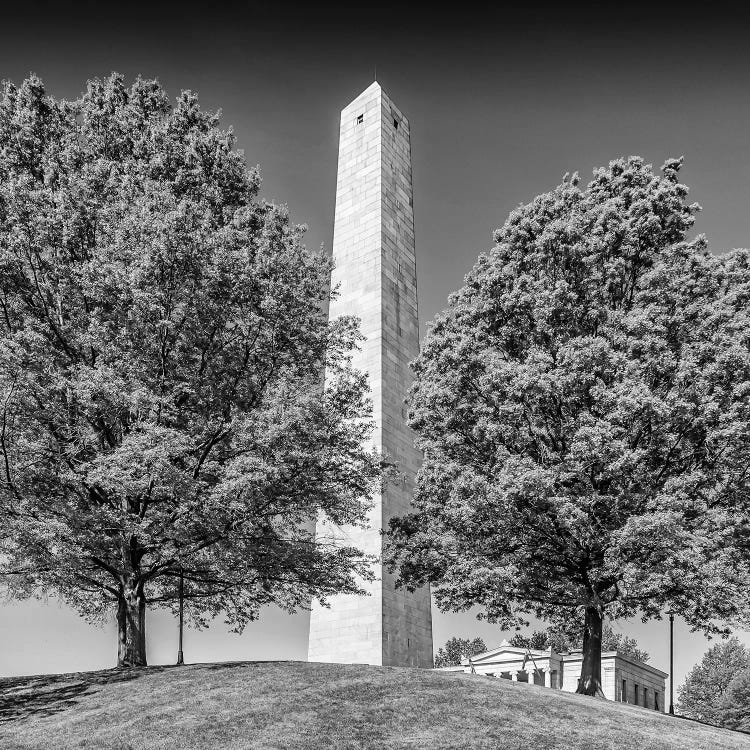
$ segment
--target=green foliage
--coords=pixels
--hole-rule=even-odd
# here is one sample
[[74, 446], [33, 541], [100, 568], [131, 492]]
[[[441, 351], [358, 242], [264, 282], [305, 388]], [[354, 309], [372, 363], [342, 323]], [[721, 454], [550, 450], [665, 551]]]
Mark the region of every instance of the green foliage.
[[678, 182], [679, 160], [668, 160], [659, 176], [636, 156], [597, 170], [586, 188], [569, 181], [514, 211], [495, 235], [496, 247], [479, 259], [462, 289], [450, 296], [448, 308], [432, 322], [415, 365], [416, 379], [410, 395], [410, 422], [425, 456], [411, 513], [390, 522], [388, 556], [402, 583], [412, 587], [431, 581], [438, 606], [447, 612], [482, 606], [483, 616], [507, 629], [524, 625], [526, 613], [555, 623], [577, 620], [592, 660], [603, 618], [656, 617], [670, 605], [693, 625], [713, 632], [748, 609], [748, 565], [735, 530], [747, 526], [750, 453], [750, 253], [739, 250], [717, 259], [708, 252], [704, 238], [686, 240], [698, 206], [687, 204], [688, 188]]
[[437, 667], [459, 666], [464, 658], [468, 658], [484, 652], [487, 650], [486, 644], [480, 636], [472, 640], [453, 637], [446, 642], [444, 647], [439, 648], [434, 659], [434, 666]]
[[734, 676], [727, 687], [721, 702], [720, 709], [722, 719], [721, 725], [730, 729], [750, 733], [750, 666]]
[[[520, 632], [516, 632], [509, 640], [509, 645], [519, 648], [525, 648], [535, 650], [545, 650], [551, 647], [551, 635], [549, 631], [533, 631], [530, 636], [525, 636]], [[568, 651], [567, 644], [565, 648], [560, 651]]]
[[649, 655], [646, 651], [639, 649], [636, 639], [627, 636], [623, 633], [616, 633], [609, 625], [605, 624], [603, 631], [602, 642], [602, 651], [617, 651], [621, 654], [642, 662], [649, 662]]
[[734, 728], [746, 728], [749, 702], [742, 703], [748, 696], [748, 670], [750, 670], [750, 652], [735, 636], [711, 647], [704, 656], [701, 662], [692, 669], [685, 682], [678, 690], [678, 701], [676, 709], [680, 714], [712, 724]]
[[129, 89], [118, 75], [89, 82], [85, 95], [71, 103], [51, 99], [37, 78], [6, 87], [0, 106], [0, 381], [2, 392], [2, 478], [0, 500], [15, 524], [6, 538], [4, 570], [17, 572], [17, 592], [55, 592], [88, 617], [99, 617], [117, 603], [121, 628], [141, 630], [145, 602], [174, 607], [177, 571], [184, 570], [189, 613], [198, 626], [220, 611], [239, 630], [269, 602], [292, 610], [314, 597], [359, 590], [355, 575], [367, 575], [366, 560], [358, 550], [315, 540], [311, 530], [319, 513], [336, 524], [364, 523], [367, 499], [379, 475], [378, 460], [362, 448], [371, 431], [365, 378], [350, 368], [349, 353], [358, 339], [356, 320], [343, 318], [329, 326], [325, 313], [331, 260], [302, 246], [302, 228], [291, 225], [286, 209], [258, 200], [259, 174], [247, 168], [230, 131], [220, 129], [217, 115], [202, 111], [194, 94], [184, 91], [173, 107], [157, 82], [138, 79]]
[[[582, 648], [582, 638], [570, 638], [562, 629], [550, 628], [543, 631], [533, 631], [529, 637], [517, 631], [508, 642], [513, 646], [538, 650], [545, 650], [549, 648], [558, 653], [565, 653]], [[609, 623], [605, 623], [602, 632], [602, 651], [617, 651], [621, 654], [646, 663], [649, 659], [649, 654], [639, 648], [636, 639], [629, 637], [622, 633], [615, 632]]]

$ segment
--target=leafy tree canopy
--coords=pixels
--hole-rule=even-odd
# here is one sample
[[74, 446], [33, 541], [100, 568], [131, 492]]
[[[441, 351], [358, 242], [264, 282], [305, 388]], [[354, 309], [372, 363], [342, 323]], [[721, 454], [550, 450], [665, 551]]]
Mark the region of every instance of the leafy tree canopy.
[[472, 640], [455, 637], [451, 637], [446, 643], [444, 647], [439, 648], [434, 659], [434, 665], [436, 668], [440, 667], [457, 666], [461, 665], [463, 659], [472, 657], [487, 650], [486, 644], [482, 638], [478, 637]]
[[[554, 628], [540, 631], [533, 631], [528, 637], [520, 632], [515, 633], [509, 641], [511, 645], [519, 647], [542, 650], [550, 648], [559, 654], [582, 649], [582, 639], [570, 638], [564, 631]], [[615, 631], [609, 623], [605, 623], [602, 630], [602, 640], [601, 647], [602, 651], [617, 651], [621, 654], [646, 663], [650, 655], [645, 651], [638, 648], [637, 640]]]
[[145, 604], [174, 606], [176, 576], [183, 571], [190, 614], [198, 625], [220, 612], [239, 630], [269, 602], [291, 610], [330, 593], [359, 591], [356, 576], [368, 574], [361, 552], [315, 540], [311, 531], [318, 513], [337, 524], [364, 523], [367, 499], [380, 472], [375, 457], [363, 449], [371, 429], [365, 379], [350, 368], [348, 354], [358, 339], [356, 320], [343, 318], [329, 326], [326, 315], [330, 259], [302, 245], [302, 228], [291, 224], [286, 209], [258, 200], [260, 176], [234, 147], [233, 133], [220, 128], [217, 115], [201, 110], [196, 95], [184, 91], [173, 106], [158, 82], [139, 79], [129, 88], [117, 76], [89, 82], [85, 95], [73, 102], [53, 100], [36, 77], [5, 88], [0, 107], [0, 360], [2, 477], [0, 499], [13, 527], [5, 532], [4, 573], [16, 573], [17, 592], [54, 592], [91, 619], [118, 608], [119, 664], [145, 664]]
[[450, 296], [448, 308], [432, 322], [416, 363], [409, 416], [425, 458], [419, 477], [413, 512], [390, 522], [389, 559], [404, 586], [431, 582], [439, 608], [454, 611], [480, 605], [484, 616], [506, 629], [525, 625], [526, 613], [551, 622], [578, 620], [584, 649], [581, 692], [600, 694], [600, 651], [604, 618], [659, 617], [666, 606], [680, 612], [691, 625], [715, 632], [748, 608], [747, 513], [750, 485], [750, 253], [740, 250], [717, 258], [709, 253], [704, 237], [688, 240], [697, 206], [687, 202], [688, 188], [677, 180], [681, 161], [668, 160], [659, 174], [633, 156], [597, 170], [585, 189], [574, 178], [518, 208], [495, 234], [496, 246], [480, 258], [461, 289]]
[[719, 709], [721, 717], [721, 725], [732, 730], [750, 733], [750, 666], [735, 675], [728, 685], [721, 701]]
[[570, 644], [565, 636], [554, 637], [551, 631], [543, 631], [535, 630], [529, 635], [525, 635], [519, 631], [515, 633], [508, 641], [510, 645], [519, 648], [526, 648], [536, 650], [544, 650], [551, 648], [560, 654], [570, 650]]
[[728, 726], [727, 718], [730, 713], [734, 722], [740, 724], [746, 721], [748, 707], [750, 703], [745, 703], [744, 710], [737, 704], [747, 692], [748, 674], [750, 667], [750, 652], [735, 636], [725, 641], [717, 643], [706, 652], [701, 662], [692, 669], [685, 682], [678, 690], [678, 701], [676, 709], [680, 714], [709, 723], [721, 726]]

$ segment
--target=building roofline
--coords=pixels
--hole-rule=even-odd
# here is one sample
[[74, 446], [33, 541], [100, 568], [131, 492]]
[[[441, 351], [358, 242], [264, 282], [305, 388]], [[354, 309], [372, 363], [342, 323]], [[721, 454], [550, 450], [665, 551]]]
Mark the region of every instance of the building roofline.
[[[580, 649], [567, 654], [559, 654], [551, 649], [530, 649], [512, 646], [505, 639], [500, 645], [470, 658], [472, 663], [479, 666], [484, 659], [492, 663], [492, 657], [498, 655], [498, 652], [504, 652], [509, 655], [513, 655], [521, 659], [526, 655], [532, 660], [536, 658], [548, 658], [552, 660], [559, 660], [563, 662], [582, 662], [583, 654]], [[616, 650], [611, 651], [603, 651], [601, 655], [603, 659], [616, 658], [638, 668], [665, 679], [668, 677], [668, 673], [662, 671], [645, 662], [635, 659]], [[461, 662], [462, 666], [470, 666], [469, 658], [465, 658]]]
[[[601, 654], [602, 658], [616, 658], [639, 668], [658, 675], [665, 679], [668, 677], [668, 673], [662, 671], [645, 662], [638, 660], [616, 651], [608, 651]], [[580, 652], [562, 655], [561, 656], [563, 663], [567, 662], [582, 661], [584, 655]]]
[[[489, 649], [486, 651], [475, 655], [470, 658], [472, 662], [477, 663], [483, 659], [490, 658], [498, 652], [503, 651], [510, 653], [514, 653], [521, 657], [528, 655], [533, 658], [534, 657], [542, 658], [547, 657], [559, 658], [559, 654], [551, 649], [531, 649], [524, 647], [511, 646], [505, 639], [499, 646]], [[465, 657], [462, 661], [462, 664], [469, 666], [469, 658]]]

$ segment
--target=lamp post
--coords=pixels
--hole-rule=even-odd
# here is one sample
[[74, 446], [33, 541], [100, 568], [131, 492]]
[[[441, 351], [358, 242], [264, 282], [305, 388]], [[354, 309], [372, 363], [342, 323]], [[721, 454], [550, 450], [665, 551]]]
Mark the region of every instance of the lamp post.
[[177, 662], [178, 666], [184, 664], [183, 647], [183, 618], [184, 596], [184, 585], [183, 570], [180, 566], [179, 583], [179, 636]]
[[670, 627], [670, 691], [669, 714], [674, 715], [673, 693], [674, 677], [674, 614], [670, 613], [669, 617]]

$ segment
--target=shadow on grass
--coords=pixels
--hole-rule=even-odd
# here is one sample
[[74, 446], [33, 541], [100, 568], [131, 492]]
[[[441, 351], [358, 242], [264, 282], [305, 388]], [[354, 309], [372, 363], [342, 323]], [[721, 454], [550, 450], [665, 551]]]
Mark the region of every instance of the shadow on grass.
[[245, 661], [236, 661], [238, 662], [198, 663], [189, 665], [192, 669], [199, 670], [206, 670], [211, 671], [253, 667], [261, 662]]
[[[673, 717], [674, 718], [716, 729], [723, 729], [748, 735], [750, 735], [750, 730], [745, 729], [722, 726], [699, 719], [679, 714], [674, 714]], [[666, 714], [664, 715], [670, 716], [670, 714]]]
[[285, 666], [301, 664], [306, 665], [309, 663], [293, 660], [258, 660], [254, 661], [247, 661], [217, 662], [203, 663], [199, 662], [184, 665], [194, 669], [207, 670], [211, 671], [241, 668], [249, 668], [261, 666], [278, 665]]
[[117, 669], [57, 675], [46, 675], [0, 679], [0, 724], [24, 719], [34, 716], [50, 716], [75, 706], [79, 697], [96, 692], [96, 687], [114, 683], [130, 681], [150, 673], [163, 671], [164, 666], [138, 669]]

